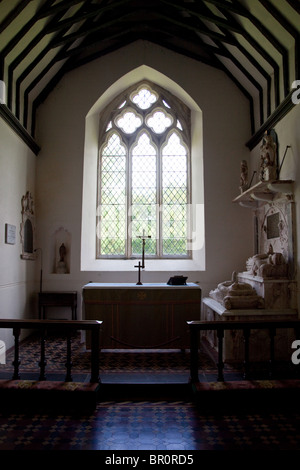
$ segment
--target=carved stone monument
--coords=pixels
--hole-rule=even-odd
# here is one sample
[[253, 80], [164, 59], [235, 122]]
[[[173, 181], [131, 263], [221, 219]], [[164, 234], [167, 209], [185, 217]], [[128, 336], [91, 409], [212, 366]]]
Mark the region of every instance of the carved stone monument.
[[[255, 223], [255, 254], [245, 261], [245, 272], [234, 273], [231, 281], [222, 282], [204, 298], [201, 319], [209, 321], [279, 320], [293, 320], [298, 318], [297, 305], [297, 295], [296, 264], [294, 252], [294, 223], [295, 213], [293, 193], [293, 181], [277, 180], [278, 173], [276, 136], [271, 132], [265, 135], [260, 151], [260, 182], [244, 191], [242, 189], [245, 182], [244, 168], [241, 176], [240, 187], [241, 193], [234, 201], [253, 209], [253, 219]], [[229, 330], [224, 332], [223, 359], [226, 362], [244, 361], [244, 341], [242, 331]], [[250, 341], [250, 349], [251, 361], [265, 362], [269, 357], [269, 349], [270, 339], [268, 333], [263, 329], [251, 330]], [[290, 360], [291, 354], [291, 345], [295, 335], [294, 329], [278, 329], [276, 330], [275, 345], [275, 357], [279, 360]], [[202, 334], [212, 346], [217, 349], [218, 345], [216, 333], [212, 331], [207, 331]]]

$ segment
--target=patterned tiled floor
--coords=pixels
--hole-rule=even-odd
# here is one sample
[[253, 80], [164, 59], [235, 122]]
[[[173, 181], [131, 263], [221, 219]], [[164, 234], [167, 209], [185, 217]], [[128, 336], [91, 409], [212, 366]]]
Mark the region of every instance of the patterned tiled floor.
[[[124, 355], [106, 355], [101, 362], [102, 377], [107, 391], [100, 396], [96, 409], [89, 412], [73, 412], [66, 410], [52, 412], [46, 407], [42, 410], [28, 408], [27, 403], [21, 404], [21, 409], [12, 411], [5, 408], [5, 403], [0, 403], [0, 450], [19, 450], [34, 451], [39, 450], [50, 451], [55, 450], [156, 451], [245, 450], [300, 450], [300, 408], [293, 408], [298, 403], [291, 403], [291, 399], [283, 403], [268, 403], [266, 407], [261, 403], [243, 403], [233, 404], [221, 403], [217, 410], [214, 404], [209, 410], [203, 401], [196, 402], [192, 394], [186, 392], [186, 383], [189, 371], [188, 355], [151, 355], [151, 359], [146, 355], [126, 355], [124, 365]], [[50, 345], [47, 350], [49, 359], [48, 364], [50, 371], [61, 372], [64, 368], [65, 359], [58, 348]], [[73, 359], [77, 373], [89, 371], [89, 358], [79, 345], [75, 351]], [[32, 358], [38, 359], [34, 342], [27, 342], [27, 352], [22, 353], [21, 362], [25, 373], [32, 371]], [[202, 354], [202, 367], [201, 380], [206, 380], [215, 374], [215, 366]], [[145, 376], [149, 371], [151, 379], [155, 370], [158, 374], [159, 382], [165, 380], [169, 388], [161, 394], [160, 384], [152, 385], [145, 380]], [[120, 386], [120, 378], [122, 374], [127, 376], [134, 384], [132, 389]], [[173, 384], [171, 379], [175, 374], [183, 374], [185, 384]], [[0, 367], [0, 373], [10, 373], [12, 358], [9, 358], [7, 365]], [[136, 374], [144, 379], [142, 386], [136, 378]], [[228, 369], [227, 374], [233, 373]]]
[[234, 450], [295, 450], [300, 448], [300, 413], [292, 411], [261, 411], [253, 412], [244, 410], [229, 412], [208, 413], [198, 408], [197, 403], [184, 401], [130, 402], [107, 402], [98, 403], [97, 408], [91, 413], [74, 415], [66, 413], [59, 414], [30, 412], [0, 414], [0, 450], [159, 450], [163, 451]]

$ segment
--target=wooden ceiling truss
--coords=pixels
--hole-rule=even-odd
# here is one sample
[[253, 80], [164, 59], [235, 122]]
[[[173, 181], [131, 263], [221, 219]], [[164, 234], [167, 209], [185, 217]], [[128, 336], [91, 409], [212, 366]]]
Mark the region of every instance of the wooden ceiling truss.
[[300, 78], [299, 68], [300, 0], [185, 0], [156, 0], [148, 2], [137, 0], [0, 0], [0, 79], [5, 85], [6, 94], [4, 103], [0, 104], [0, 114], [6, 121], [10, 122], [37, 154], [38, 147], [34, 140], [37, 108], [67, 72], [140, 39], [148, 41], [223, 71], [230, 77], [249, 101], [252, 134], [247, 144], [251, 149], [256, 145], [267, 128], [276, 124], [294, 105], [291, 99], [293, 82]]

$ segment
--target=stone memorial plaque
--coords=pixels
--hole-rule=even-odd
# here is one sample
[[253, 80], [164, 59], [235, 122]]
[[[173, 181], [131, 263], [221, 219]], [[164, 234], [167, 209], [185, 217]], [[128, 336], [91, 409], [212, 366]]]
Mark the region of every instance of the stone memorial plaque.
[[270, 214], [267, 218], [267, 239], [277, 238], [280, 236], [279, 229], [279, 223], [280, 221], [279, 216], [279, 212], [276, 213], [271, 215]]
[[8, 224], [5, 224], [5, 243], [8, 244], [12, 244], [12, 245], [16, 243], [16, 226]]

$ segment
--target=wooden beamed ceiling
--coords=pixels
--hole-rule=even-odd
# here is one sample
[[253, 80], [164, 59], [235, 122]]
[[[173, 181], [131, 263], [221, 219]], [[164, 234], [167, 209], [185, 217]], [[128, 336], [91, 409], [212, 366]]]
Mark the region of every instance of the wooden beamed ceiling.
[[257, 134], [265, 127], [273, 123], [292, 107], [291, 95], [294, 82], [299, 79], [300, 0], [72, 0], [0, 0], [0, 79], [5, 85], [4, 103], [0, 104], [1, 116], [11, 120], [28, 135], [29, 142], [34, 136], [36, 111], [66, 72], [138, 40], [145, 40], [224, 71], [234, 82], [248, 99], [251, 118], [253, 146]]

